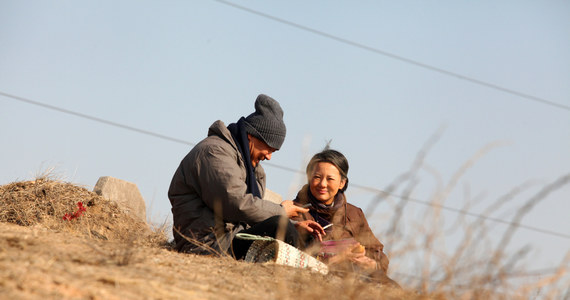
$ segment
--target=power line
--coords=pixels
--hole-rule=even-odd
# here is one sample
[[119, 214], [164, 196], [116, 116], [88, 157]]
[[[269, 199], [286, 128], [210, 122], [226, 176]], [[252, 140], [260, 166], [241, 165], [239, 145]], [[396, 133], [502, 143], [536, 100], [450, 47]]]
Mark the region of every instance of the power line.
[[530, 100], [562, 109], [570, 111], [570, 106], [562, 104], [507, 88], [491, 83], [480, 80], [454, 72], [430, 65], [395, 54], [343, 38], [312, 28], [277, 17], [243, 6], [224, 0], [213, 0], [215, 1], [250, 13], [274, 21], [308, 32], [348, 45], [378, 54], [412, 65], [452, 77], [467, 81], [475, 84]]
[[171, 137], [153, 132], [118, 123], [77, 112], [54, 106], [39, 102], [9, 94], [0, 91], [0, 95], [20, 101], [39, 106], [71, 115], [72, 115], [87, 119], [101, 123], [121, 128], [133, 131], [147, 135], [166, 140], [188, 145], [193, 146], [196, 144], [194, 143]]
[[[504, 224], [510, 225], [545, 234], [563, 238], [570, 239], [570, 235], [536, 227], [507, 221], [500, 219], [470, 212], [469, 211], [432, 203], [428, 201], [421, 200], [388, 193], [379, 189], [367, 186], [351, 183], [351, 186], [376, 193], [393, 196], [401, 199], [418, 203], [425, 205], [439, 208], [456, 213]], [[81, 113], [35, 101], [21, 97], [5, 93], [0, 91], [0, 95], [11, 99], [38, 106], [71, 115], [116, 127], [132, 131], [153, 137], [186, 145], [194, 146], [197, 143], [194, 143], [145, 130]], [[296, 173], [304, 174], [304, 172], [296, 169], [268, 162], [264, 162], [265, 165], [277, 168]]]

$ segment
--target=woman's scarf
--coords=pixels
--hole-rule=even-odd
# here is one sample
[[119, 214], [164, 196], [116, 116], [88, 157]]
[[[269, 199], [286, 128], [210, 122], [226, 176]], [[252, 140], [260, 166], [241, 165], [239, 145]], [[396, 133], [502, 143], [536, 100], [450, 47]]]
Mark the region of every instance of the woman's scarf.
[[254, 168], [251, 162], [249, 143], [244, 123], [246, 118], [241, 117], [237, 123], [232, 123], [227, 127], [231, 134], [233, 139], [237, 146], [246, 166], [246, 175], [247, 192], [252, 194], [260, 199], [262, 197], [257, 182], [254, 171]]

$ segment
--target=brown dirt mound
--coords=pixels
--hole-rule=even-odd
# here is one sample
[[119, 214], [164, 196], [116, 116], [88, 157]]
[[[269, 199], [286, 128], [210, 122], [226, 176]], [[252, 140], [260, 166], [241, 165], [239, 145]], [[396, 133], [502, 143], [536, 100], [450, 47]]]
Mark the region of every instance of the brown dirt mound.
[[152, 242], [165, 243], [166, 239], [158, 233], [150, 229], [147, 224], [126, 214], [113, 202], [105, 199], [93, 192], [73, 184], [44, 178], [32, 181], [16, 182], [0, 187], [0, 222], [12, 223], [23, 226], [39, 225], [51, 229], [98, 239], [114, 241], [119, 240], [125, 241]]

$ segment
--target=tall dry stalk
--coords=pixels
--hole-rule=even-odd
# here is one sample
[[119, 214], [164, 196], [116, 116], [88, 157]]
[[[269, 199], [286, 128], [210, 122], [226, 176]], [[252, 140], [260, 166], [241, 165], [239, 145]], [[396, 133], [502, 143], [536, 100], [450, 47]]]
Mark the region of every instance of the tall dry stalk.
[[[418, 154], [409, 170], [400, 175], [384, 189], [385, 193], [379, 193], [368, 206], [366, 211], [368, 218], [374, 214], [379, 205], [400, 190], [399, 200], [390, 212], [392, 217], [386, 222], [380, 237], [392, 259], [391, 270], [393, 277], [401, 281], [403, 285], [413, 287], [425, 294], [434, 295], [441, 295], [449, 299], [527, 299], [531, 298], [550, 299], [559, 299], [568, 295], [569, 281], [564, 276], [570, 269], [566, 260], [557, 270], [531, 282], [528, 277], [521, 281], [521, 276], [527, 273], [521, 264], [529, 255], [531, 248], [527, 246], [508, 252], [507, 250], [514, 235], [520, 229], [519, 225], [525, 216], [549, 195], [570, 182], [570, 175], [565, 175], [546, 185], [538, 192], [523, 203], [509, 221], [509, 225], [498, 241], [491, 237], [491, 232], [497, 232], [494, 224], [466, 212], [477, 202], [481, 201], [482, 196], [472, 197], [467, 186], [464, 191], [464, 203], [449, 230], [445, 229], [443, 209], [452, 191], [456, 189], [462, 177], [487, 153], [503, 143], [491, 143], [479, 150], [470, 158], [444, 183], [439, 173], [424, 162], [428, 152], [440, 135], [434, 135]], [[407, 214], [414, 215], [411, 208], [407, 205], [419, 183], [419, 174], [424, 170], [435, 178], [436, 186], [428, 205], [418, 218], [409, 223]], [[527, 181], [513, 188], [484, 208], [481, 215], [488, 216], [496, 213], [508, 203], [511, 203], [537, 184], [532, 181]], [[417, 262], [415, 275], [407, 274], [398, 269], [398, 257], [416, 258]], [[455, 249], [449, 248], [453, 244]]]

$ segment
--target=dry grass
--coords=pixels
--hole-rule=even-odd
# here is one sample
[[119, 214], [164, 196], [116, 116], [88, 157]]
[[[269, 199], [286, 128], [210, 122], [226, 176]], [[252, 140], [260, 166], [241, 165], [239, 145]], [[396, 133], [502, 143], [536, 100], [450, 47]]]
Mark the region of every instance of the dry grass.
[[[101, 197], [95, 193], [73, 184], [50, 179], [43, 176], [33, 181], [16, 182], [0, 187], [0, 222], [12, 223], [23, 226], [39, 225], [53, 230], [65, 232], [76, 235], [82, 235], [90, 238], [103, 240], [150, 244], [158, 245], [166, 243], [165, 235], [159, 230], [151, 230], [147, 224], [127, 215], [115, 203]], [[78, 202], [82, 203], [86, 210], [81, 216], [70, 220], [64, 220], [63, 217], [67, 214], [71, 215], [78, 210]]]
[[[461, 166], [446, 182], [440, 174], [424, 162], [426, 155], [439, 137], [437, 133], [424, 147], [408, 171], [399, 176], [386, 188], [384, 193], [378, 194], [365, 211], [370, 217], [380, 205], [388, 204], [390, 211], [394, 212], [384, 224], [390, 224], [379, 235], [392, 259], [391, 270], [395, 279], [405, 286], [417, 289], [423, 294], [437, 295], [447, 299], [570, 299], [570, 278], [567, 276], [570, 270], [570, 251], [566, 258], [561, 258], [557, 268], [538, 275], [530, 273], [525, 267], [524, 262], [531, 250], [529, 246], [509, 251], [513, 236], [521, 229], [519, 225], [530, 211], [550, 194], [570, 183], [570, 174], [562, 176], [540, 188], [535, 194], [524, 200], [523, 195], [537, 186], [527, 181], [499, 197], [484, 209], [481, 215], [490, 216], [507, 203], [514, 202], [521, 203], [512, 218], [503, 220], [510, 223], [498, 238], [491, 237], [491, 230], [495, 235], [501, 228], [494, 223], [461, 213], [469, 211], [480, 199], [472, 196], [468, 187], [464, 191], [464, 203], [452, 224], [444, 222], [443, 209], [451, 193], [471, 167], [488, 152], [500, 145], [500, 143], [491, 143], [478, 151]], [[408, 205], [418, 184], [422, 170], [432, 175], [437, 184], [434, 192], [422, 211], [413, 211]], [[416, 269], [414, 273], [399, 273], [398, 261], [400, 257], [412, 258]]]

